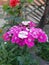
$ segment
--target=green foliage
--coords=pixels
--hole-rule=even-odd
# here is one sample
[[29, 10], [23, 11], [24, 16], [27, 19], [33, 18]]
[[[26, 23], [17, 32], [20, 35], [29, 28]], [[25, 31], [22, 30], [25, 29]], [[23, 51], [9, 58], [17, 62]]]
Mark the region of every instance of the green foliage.
[[26, 0], [30, 3], [31, 3], [35, 0]]
[[7, 14], [13, 15], [14, 16], [18, 16], [18, 15], [20, 12], [21, 6], [17, 6], [13, 8], [12, 8], [8, 5], [4, 5], [3, 8], [3, 10], [7, 12]]
[[45, 60], [49, 61], [49, 42], [45, 43], [40, 44], [42, 43], [37, 44], [38, 50], [37, 55], [44, 59]]
[[3, 7], [3, 10], [7, 12], [8, 14], [17, 16], [22, 13], [22, 11], [21, 13], [22, 9], [26, 2], [28, 3], [29, 2], [30, 3], [34, 1], [32, 0], [20, 0], [21, 4], [19, 6], [15, 6], [14, 8], [11, 7], [7, 4], [6, 3]]
[[37, 60], [34, 58], [32, 54], [30, 54], [29, 50], [26, 46], [24, 47], [19, 47], [19, 46], [15, 44], [11, 44], [10, 42], [0, 42], [0, 65], [39, 65]]

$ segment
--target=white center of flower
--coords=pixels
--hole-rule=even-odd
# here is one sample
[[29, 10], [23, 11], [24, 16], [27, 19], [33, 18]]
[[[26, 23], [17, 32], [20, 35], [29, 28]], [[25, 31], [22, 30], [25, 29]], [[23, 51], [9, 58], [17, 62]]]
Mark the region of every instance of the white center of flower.
[[21, 31], [20, 33], [19, 31], [18, 37], [22, 39], [27, 38], [28, 32], [26, 31]]
[[24, 25], [27, 25], [31, 22], [29, 21], [22, 21], [23, 26]]

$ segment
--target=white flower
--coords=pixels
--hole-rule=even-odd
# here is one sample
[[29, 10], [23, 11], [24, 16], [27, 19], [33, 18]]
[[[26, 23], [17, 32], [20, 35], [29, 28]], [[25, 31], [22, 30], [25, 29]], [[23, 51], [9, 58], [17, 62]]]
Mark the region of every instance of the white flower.
[[4, 44], [7, 44], [7, 42], [4, 42]]
[[27, 38], [28, 32], [26, 31], [20, 31], [18, 35], [18, 37], [22, 39]]
[[23, 26], [24, 25], [27, 25], [31, 22], [29, 21], [22, 21]]

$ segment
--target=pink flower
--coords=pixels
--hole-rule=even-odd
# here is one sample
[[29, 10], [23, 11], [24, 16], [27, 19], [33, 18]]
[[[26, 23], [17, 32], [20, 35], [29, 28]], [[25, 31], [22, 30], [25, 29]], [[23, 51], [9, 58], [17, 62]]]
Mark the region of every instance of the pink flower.
[[11, 41], [13, 43], [19, 43], [19, 39], [20, 40], [17, 35], [13, 35]]
[[41, 30], [43, 29], [37, 28], [35, 29], [40, 33], [45, 31]]
[[29, 26], [32, 27], [36, 27], [38, 25], [34, 22], [30, 21]]
[[43, 32], [42, 32], [39, 34], [38, 41], [42, 43], [43, 41], [43, 43], [47, 42], [48, 38], [48, 36]]
[[35, 27], [31, 27], [30, 30], [30, 31], [32, 34], [35, 30], [36, 32], [35, 28], [36, 29]]
[[37, 29], [33, 27], [30, 29], [30, 34], [31, 34], [33, 38], [38, 39], [38, 35], [39, 33]]
[[17, 34], [18, 36], [18, 34], [21, 30], [22, 29], [18, 26], [14, 26], [10, 28], [10, 33], [14, 35], [15, 34]]
[[12, 29], [14, 31], [18, 31], [22, 29], [18, 26], [14, 26], [10, 28], [10, 32]]
[[21, 28], [21, 31], [25, 31], [26, 29], [26, 27], [24, 26], [19, 27]]
[[4, 33], [6, 34], [3, 34], [3, 37], [4, 41], [10, 41], [10, 37], [9, 37], [8, 33]]
[[25, 39], [25, 43], [28, 47], [29, 48], [33, 47], [35, 45], [34, 40], [34, 38], [32, 36], [28, 35], [28, 38]]
[[21, 46], [21, 47], [25, 45], [24, 39], [20, 39], [18, 45]]

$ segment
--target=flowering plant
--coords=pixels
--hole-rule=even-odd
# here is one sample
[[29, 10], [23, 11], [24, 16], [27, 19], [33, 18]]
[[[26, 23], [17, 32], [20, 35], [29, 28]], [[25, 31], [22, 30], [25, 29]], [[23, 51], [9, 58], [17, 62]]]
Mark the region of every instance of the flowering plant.
[[[4, 53], [4, 51], [3, 49], [3, 53], [5, 57], [3, 57], [3, 64], [2, 62], [2, 58], [1, 61], [2, 64], [0, 65], [39, 65], [36, 61], [35, 59], [34, 61], [34, 57], [35, 56], [31, 55], [30, 50], [31, 47], [32, 49], [35, 45], [35, 43], [36, 39], [39, 43], [40, 42], [44, 43], [48, 41], [48, 36], [47, 35], [42, 29], [38, 28], [37, 29], [37, 24], [32, 21], [26, 21], [26, 19], [24, 19], [23, 15], [25, 14], [22, 14], [25, 7], [24, 8], [25, 5], [24, 4], [28, 2], [30, 3], [34, 0], [9, 0], [8, 6], [7, 4], [6, 6], [4, 5], [3, 9], [4, 7], [4, 11], [6, 11], [8, 15], [10, 15], [9, 19], [8, 17], [7, 19], [10, 23], [11, 21], [10, 26], [13, 26], [7, 30], [9, 31], [5, 31], [7, 32], [3, 34], [4, 45], [3, 42], [1, 45], [6, 48], [3, 48], [6, 49]], [[13, 43], [11, 44], [6, 44], [8, 43]], [[5, 58], [5, 62], [4, 60]], [[22, 22], [19, 22], [20, 21]]]
[[18, 46], [22, 46], [26, 45], [30, 48], [34, 46], [35, 44], [35, 40], [38, 40], [38, 42], [43, 43], [47, 42], [48, 38], [47, 34], [41, 29], [39, 28], [34, 28], [37, 26], [34, 22], [28, 21], [23, 21], [22, 24], [20, 24], [16, 26], [16, 25], [10, 28], [8, 32], [6, 32], [3, 36], [4, 41], [12, 41], [10, 42], [20, 45]]

